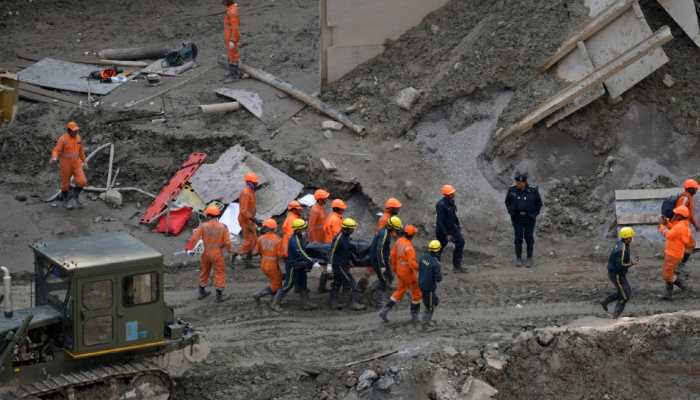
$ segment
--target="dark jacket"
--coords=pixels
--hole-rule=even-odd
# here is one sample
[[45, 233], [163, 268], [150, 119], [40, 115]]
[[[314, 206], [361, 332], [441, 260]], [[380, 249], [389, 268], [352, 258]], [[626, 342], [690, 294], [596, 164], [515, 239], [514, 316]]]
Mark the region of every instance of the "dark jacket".
[[306, 242], [302, 239], [300, 234], [296, 233], [292, 235], [289, 241], [288, 248], [288, 256], [286, 262], [286, 266], [298, 269], [310, 269], [316, 261], [305, 252]]
[[442, 278], [440, 261], [438, 257], [432, 253], [426, 251], [421, 258], [419, 264], [419, 286], [422, 291], [434, 291], [437, 287], [437, 283], [441, 282]]
[[623, 240], [618, 240], [610, 254], [607, 267], [609, 272], [614, 273], [623, 274], [627, 274], [628, 268], [632, 266], [632, 258], [629, 244], [625, 244]]
[[356, 252], [355, 246], [350, 242], [350, 232], [342, 231], [336, 235], [331, 243], [331, 250], [329, 256], [329, 264], [333, 266], [345, 267], [349, 267], [353, 258], [353, 253]]
[[436, 203], [436, 234], [443, 234], [454, 235], [460, 232], [460, 223], [457, 214], [457, 208], [453, 199], [446, 197], [444, 197]]
[[506, 196], [505, 203], [507, 209], [512, 218], [519, 217], [525, 217], [536, 218], [540, 213], [542, 206], [542, 200], [537, 187], [528, 185], [524, 190], [518, 190], [517, 186], [512, 186], [508, 191]]
[[381, 270], [389, 267], [391, 246], [392, 241], [390, 231], [386, 228], [382, 228], [374, 237], [370, 247], [370, 261], [371, 265]]

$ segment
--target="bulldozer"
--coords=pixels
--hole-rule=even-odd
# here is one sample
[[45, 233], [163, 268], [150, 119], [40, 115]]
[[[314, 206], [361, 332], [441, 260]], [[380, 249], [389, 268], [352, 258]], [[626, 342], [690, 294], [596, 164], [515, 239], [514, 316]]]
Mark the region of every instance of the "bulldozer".
[[203, 361], [210, 350], [203, 335], [186, 322], [175, 318], [174, 311], [164, 302], [164, 267], [162, 254], [126, 233], [116, 232], [77, 238], [61, 239], [30, 244], [34, 254], [33, 307], [13, 310], [11, 275], [6, 267], [2, 267], [4, 292], [2, 302], [3, 313], [0, 317], [0, 399], [61, 399], [72, 400], [101, 398], [105, 400], [138, 399], [166, 400], [174, 398], [174, 378], [182, 374], [195, 363]]

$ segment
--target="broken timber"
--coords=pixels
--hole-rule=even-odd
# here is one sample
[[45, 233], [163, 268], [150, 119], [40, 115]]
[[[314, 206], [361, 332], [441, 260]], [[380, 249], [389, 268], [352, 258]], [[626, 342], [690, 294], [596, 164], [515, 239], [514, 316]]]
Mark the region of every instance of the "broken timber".
[[364, 132], [365, 128], [352, 122], [348, 116], [336, 110], [320, 100], [309, 95], [300, 90], [291, 84], [276, 77], [266, 72], [241, 63], [240, 65], [241, 70], [247, 73], [254, 78], [270, 85], [284, 92], [315, 109], [319, 112], [328, 116], [341, 123], [356, 133], [361, 134]]
[[673, 37], [669, 26], [664, 26], [650, 37], [585, 77], [578, 82], [569, 86], [548, 100], [508, 129], [501, 138], [497, 138], [499, 141], [512, 135], [519, 135], [529, 130], [537, 123], [570, 103], [577, 98], [593, 88], [598, 83], [606, 79], [640, 59], [651, 51], [671, 41]]
[[609, 24], [614, 21], [632, 7], [636, 0], [623, 0], [615, 3], [594, 17], [590, 22], [580, 29], [561, 45], [555, 54], [547, 60], [543, 66], [543, 71], [547, 70], [576, 48], [579, 41], [583, 41], [589, 38]]

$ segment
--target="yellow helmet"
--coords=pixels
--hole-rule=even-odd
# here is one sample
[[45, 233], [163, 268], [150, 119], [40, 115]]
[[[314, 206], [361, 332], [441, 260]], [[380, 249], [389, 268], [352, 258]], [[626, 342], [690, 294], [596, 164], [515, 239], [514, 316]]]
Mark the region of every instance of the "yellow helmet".
[[630, 227], [624, 227], [620, 229], [619, 234], [620, 239], [630, 239], [634, 237], [635, 235], [635, 231]]
[[428, 247], [428, 248], [430, 252], [438, 252], [440, 251], [442, 247], [441, 243], [437, 240], [433, 240], [429, 242]]
[[397, 231], [402, 229], [403, 227], [402, 220], [397, 216], [391, 216], [388, 221], [387, 224], [390, 228]]
[[353, 230], [357, 228], [358, 226], [358, 224], [354, 219], [350, 218], [345, 218], [342, 222], [342, 227], [345, 229], [351, 229]]
[[292, 229], [295, 231], [299, 230], [303, 230], [307, 228], [308, 227], [308, 223], [305, 220], [301, 219], [295, 219], [292, 223]]

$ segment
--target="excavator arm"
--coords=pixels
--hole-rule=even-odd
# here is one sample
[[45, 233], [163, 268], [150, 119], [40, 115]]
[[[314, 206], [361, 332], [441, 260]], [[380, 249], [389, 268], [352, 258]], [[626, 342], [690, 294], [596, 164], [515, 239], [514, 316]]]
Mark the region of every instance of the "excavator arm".
[[0, 344], [0, 375], [5, 371], [5, 369], [11, 367], [11, 357], [16, 344], [26, 336], [30, 323], [34, 315], [28, 315], [23, 321], [19, 328], [14, 331], [8, 331]]

